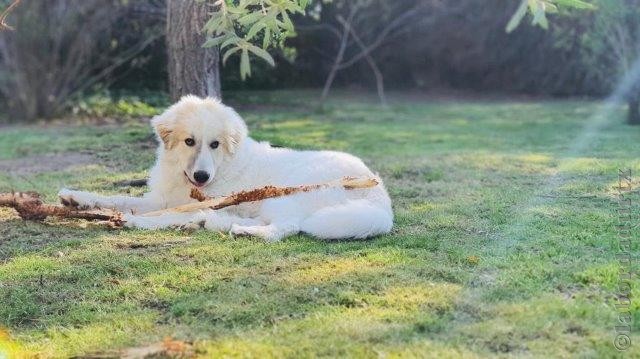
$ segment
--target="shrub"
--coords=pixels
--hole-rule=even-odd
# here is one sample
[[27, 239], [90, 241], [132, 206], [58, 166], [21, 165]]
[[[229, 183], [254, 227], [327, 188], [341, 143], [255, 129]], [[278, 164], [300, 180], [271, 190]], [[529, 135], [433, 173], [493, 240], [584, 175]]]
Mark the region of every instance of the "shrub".
[[123, 22], [125, 15], [130, 15], [133, 8], [127, 1], [111, 0], [50, 0], [46, 1], [23, 1], [11, 15], [10, 20], [15, 30], [0, 32], [0, 94], [5, 98], [11, 120], [23, 119], [50, 118], [58, 114], [68, 104], [69, 100], [88, 90], [100, 82], [104, 83], [110, 74], [133, 58], [162, 34], [156, 28], [143, 24], [143, 19], [129, 18]]

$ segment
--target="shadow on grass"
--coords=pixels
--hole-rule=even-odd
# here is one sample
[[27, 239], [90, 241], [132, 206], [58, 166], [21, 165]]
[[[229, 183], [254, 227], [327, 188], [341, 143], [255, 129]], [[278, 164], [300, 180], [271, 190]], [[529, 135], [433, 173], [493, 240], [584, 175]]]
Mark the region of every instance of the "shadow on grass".
[[[391, 238], [354, 242], [319, 242], [298, 235], [280, 244], [268, 245], [248, 239], [231, 239], [209, 232], [197, 232], [190, 236], [169, 231], [150, 232], [85, 230], [16, 221], [5, 222], [12, 231], [31, 234], [29, 241], [5, 244], [4, 263], [0, 271], [1, 324], [19, 335], [38, 332], [47, 334], [31, 344], [59, 355], [81, 354], [107, 346], [111, 348], [154, 340], [164, 335], [177, 335], [191, 340], [240, 331], [249, 331], [294, 321], [313, 321], [319, 313], [363, 311], [362, 316], [369, 316], [382, 327], [391, 325], [396, 331], [400, 326], [390, 323], [401, 317], [413, 326], [408, 305], [415, 310], [415, 295], [403, 292], [398, 294], [391, 314], [380, 308], [397, 283], [420, 286], [458, 286], [443, 279], [460, 278], [456, 275], [424, 271], [425, 250], [395, 247]], [[445, 315], [446, 310], [426, 310], [435, 320]], [[39, 230], [48, 233], [48, 238], [39, 238]], [[145, 333], [137, 338], [130, 334], [137, 331]], [[375, 334], [391, 333], [391, 329]]]

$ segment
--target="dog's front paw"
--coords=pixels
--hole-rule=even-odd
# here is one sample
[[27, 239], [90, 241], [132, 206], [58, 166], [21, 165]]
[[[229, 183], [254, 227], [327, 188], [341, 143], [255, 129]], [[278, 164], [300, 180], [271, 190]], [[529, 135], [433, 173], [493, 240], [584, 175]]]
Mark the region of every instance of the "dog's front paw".
[[78, 191], [70, 190], [65, 188], [58, 191], [58, 196], [62, 204], [68, 207], [72, 207], [78, 209], [90, 209], [96, 207], [96, 204], [94, 200], [91, 199], [92, 195], [89, 193]]
[[146, 217], [137, 216], [129, 213], [125, 213], [122, 218], [124, 227], [129, 228], [131, 228], [148, 229], [149, 225], [148, 221]]
[[150, 217], [125, 213], [123, 216], [123, 222], [124, 227], [131, 228], [151, 230], [155, 230], [168, 228], [172, 228], [175, 226], [167, 225], [165, 221], [157, 217]]
[[196, 230], [204, 228], [205, 224], [205, 220], [200, 220], [202, 221], [191, 221], [187, 223], [175, 227], [179, 230], [190, 232], [196, 231]]
[[248, 236], [250, 235], [246, 229], [247, 229], [247, 227], [236, 224], [232, 224], [232, 225], [229, 231], [229, 234], [233, 236]]
[[233, 224], [229, 232], [231, 235], [238, 236], [251, 236], [258, 237], [269, 243], [279, 242], [282, 238], [282, 236], [270, 226], [261, 225], [255, 226], [246, 226], [235, 224]]

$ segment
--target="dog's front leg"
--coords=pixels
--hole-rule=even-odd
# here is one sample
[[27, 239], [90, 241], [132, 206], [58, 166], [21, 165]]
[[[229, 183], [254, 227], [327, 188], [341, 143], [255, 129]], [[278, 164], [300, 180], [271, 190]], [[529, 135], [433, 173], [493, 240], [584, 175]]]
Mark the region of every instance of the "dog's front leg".
[[125, 213], [143, 213], [158, 210], [163, 208], [162, 203], [152, 198], [146, 197], [134, 197], [118, 195], [112, 196], [103, 196], [88, 192], [71, 190], [67, 189], [63, 189], [57, 194], [64, 205], [75, 207], [82, 209], [101, 208], [113, 209]]
[[243, 225], [247, 226], [254, 225], [262, 225], [264, 223], [255, 219], [247, 218], [243, 218], [220, 211], [208, 210], [203, 211], [184, 213], [167, 213], [157, 216], [144, 216], [128, 214], [124, 215], [125, 226], [130, 228], [151, 229], [178, 228], [194, 228], [203, 227], [209, 230], [222, 231], [229, 231], [233, 225]]
[[210, 210], [203, 212], [204, 217], [204, 228], [210, 230], [227, 232], [235, 225], [251, 226], [264, 225], [264, 222], [251, 218], [246, 218], [235, 215], [223, 210], [213, 211], [215, 210]]
[[232, 226], [230, 230], [230, 234], [241, 235], [257, 236], [268, 242], [278, 242], [287, 236], [295, 234], [300, 231], [299, 224], [301, 220], [301, 216], [304, 212], [303, 208], [296, 199], [296, 195], [292, 197], [285, 197], [265, 200], [262, 205], [260, 211], [260, 218], [265, 220], [268, 223], [262, 223], [258, 225], [237, 223]]
[[203, 212], [191, 212], [187, 213], [168, 213], [156, 216], [145, 216], [129, 214], [124, 214], [123, 218], [125, 227], [132, 228], [155, 230], [159, 229], [174, 228], [194, 228], [201, 227], [205, 220]]
[[283, 239], [284, 237], [295, 234], [299, 232], [299, 227], [296, 223], [290, 222], [288, 223], [273, 223], [266, 225], [248, 225], [234, 224], [231, 228], [230, 233], [234, 235], [247, 236], [254, 236], [259, 237], [270, 243], [277, 242]]

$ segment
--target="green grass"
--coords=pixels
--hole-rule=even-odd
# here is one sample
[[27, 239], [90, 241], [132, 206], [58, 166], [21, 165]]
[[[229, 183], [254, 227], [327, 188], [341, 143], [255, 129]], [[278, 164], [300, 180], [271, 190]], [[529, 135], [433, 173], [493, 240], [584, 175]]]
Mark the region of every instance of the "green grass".
[[[0, 337], [0, 345], [52, 357], [83, 355], [156, 342], [166, 336], [194, 342], [198, 354], [204, 357], [311, 357], [320, 356], [391, 357], [617, 357], [612, 344], [618, 319], [614, 305], [618, 276], [615, 187], [619, 167], [640, 171], [639, 129], [624, 126], [622, 108], [608, 115], [606, 124], [578, 147], [581, 130], [600, 105], [584, 101], [524, 102], [421, 102], [398, 98], [385, 110], [365, 98], [341, 96], [320, 112], [310, 103], [314, 94], [306, 92], [232, 93], [227, 98], [240, 105], [254, 138], [296, 148], [345, 150], [359, 156], [383, 177], [394, 202], [395, 224], [392, 234], [365, 241], [324, 242], [298, 235], [272, 245], [250, 238], [230, 238], [226, 233], [161, 231], [107, 230], [51, 220], [44, 224], [19, 221], [10, 210], [0, 210], [0, 325], [10, 333], [11, 339]], [[0, 173], [0, 191], [37, 190], [53, 201], [60, 186], [109, 193], [141, 194], [141, 190], [117, 187], [113, 182], [144, 176], [154, 157], [154, 141], [146, 122], [132, 120], [120, 125], [90, 125], [10, 127], [0, 128], [0, 161], [37, 161], [38, 155], [61, 156], [80, 151], [91, 159], [82, 164], [38, 173]], [[640, 323], [639, 303], [635, 299], [631, 310], [635, 323]], [[640, 358], [640, 343], [634, 343], [626, 355]], [[640, 296], [638, 281], [633, 282], [633, 297]]]

